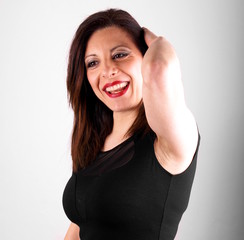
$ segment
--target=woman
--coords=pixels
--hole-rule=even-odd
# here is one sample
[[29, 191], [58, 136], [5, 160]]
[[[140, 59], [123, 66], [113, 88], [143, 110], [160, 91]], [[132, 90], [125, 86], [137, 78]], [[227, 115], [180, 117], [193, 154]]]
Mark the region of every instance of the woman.
[[143, 28], [126, 12], [121, 10], [110, 9], [90, 15], [79, 27], [71, 45], [68, 68], [67, 83], [70, 103], [74, 111], [74, 123], [71, 147], [73, 166], [73, 173], [64, 191], [63, 201], [65, 212], [72, 222], [65, 238], [71, 240], [115, 239], [138, 240], [174, 239], [180, 219], [188, 204], [192, 184], [195, 172], [197, 153], [200, 138], [194, 118], [185, 103], [181, 77], [179, 61], [171, 44], [164, 37], [158, 37], [147, 29]]

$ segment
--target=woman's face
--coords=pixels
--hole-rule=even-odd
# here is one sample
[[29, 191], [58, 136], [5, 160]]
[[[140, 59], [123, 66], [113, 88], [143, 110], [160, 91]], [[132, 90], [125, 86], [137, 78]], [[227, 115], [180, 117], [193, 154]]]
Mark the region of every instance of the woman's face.
[[97, 97], [114, 112], [129, 111], [135, 109], [142, 99], [142, 82], [141, 65], [143, 56], [136, 46], [127, 32], [118, 27], [112, 26], [97, 31], [93, 33], [88, 42], [85, 54], [85, 63], [88, 81]]

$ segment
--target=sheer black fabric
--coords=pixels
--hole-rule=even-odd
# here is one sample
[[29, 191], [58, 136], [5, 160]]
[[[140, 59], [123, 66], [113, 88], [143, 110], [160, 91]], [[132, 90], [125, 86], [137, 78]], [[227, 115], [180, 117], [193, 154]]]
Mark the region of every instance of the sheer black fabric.
[[102, 152], [100, 152], [98, 156], [94, 162], [86, 168], [82, 170], [82, 174], [85, 176], [93, 175], [93, 176], [102, 174], [113, 170], [120, 167], [129, 162], [132, 158], [134, 154], [134, 142], [132, 137], [120, 144], [114, 148], [108, 151]]

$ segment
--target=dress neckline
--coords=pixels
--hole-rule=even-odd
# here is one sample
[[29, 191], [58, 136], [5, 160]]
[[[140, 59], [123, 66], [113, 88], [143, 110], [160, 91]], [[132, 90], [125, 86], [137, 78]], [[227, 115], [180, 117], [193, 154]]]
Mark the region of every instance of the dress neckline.
[[120, 143], [112, 148], [108, 150], [103, 151], [102, 149], [99, 153], [99, 155], [101, 154], [103, 155], [104, 153], [104, 155], [113, 151], [114, 151], [119, 148], [131, 141], [133, 140], [134, 136], [133, 134], [132, 136], [131, 136]]

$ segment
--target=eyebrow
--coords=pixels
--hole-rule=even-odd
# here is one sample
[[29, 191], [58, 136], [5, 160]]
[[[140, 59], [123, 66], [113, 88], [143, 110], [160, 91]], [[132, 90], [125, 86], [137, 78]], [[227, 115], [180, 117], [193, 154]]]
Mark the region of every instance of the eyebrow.
[[120, 47], [123, 47], [130, 48], [124, 44], [119, 44], [121, 45], [118, 45], [114, 47], [110, 50], [111, 52]]
[[84, 57], [86, 58], [83, 59], [87, 59], [89, 57], [93, 57], [98, 55], [95, 54], [90, 54]]
[[[110, 52], [112, 52], [116, 49], [120, 47], [130, 48], [128, 47], [124, 44], [119, 44], [121, 45], [118, 45], [110, 49]], [[94, 54], [90, 54], [84, 57], [86, 58], [83, 59], [87, 59], [89, 57], [95, 57], [98, 55]]]

